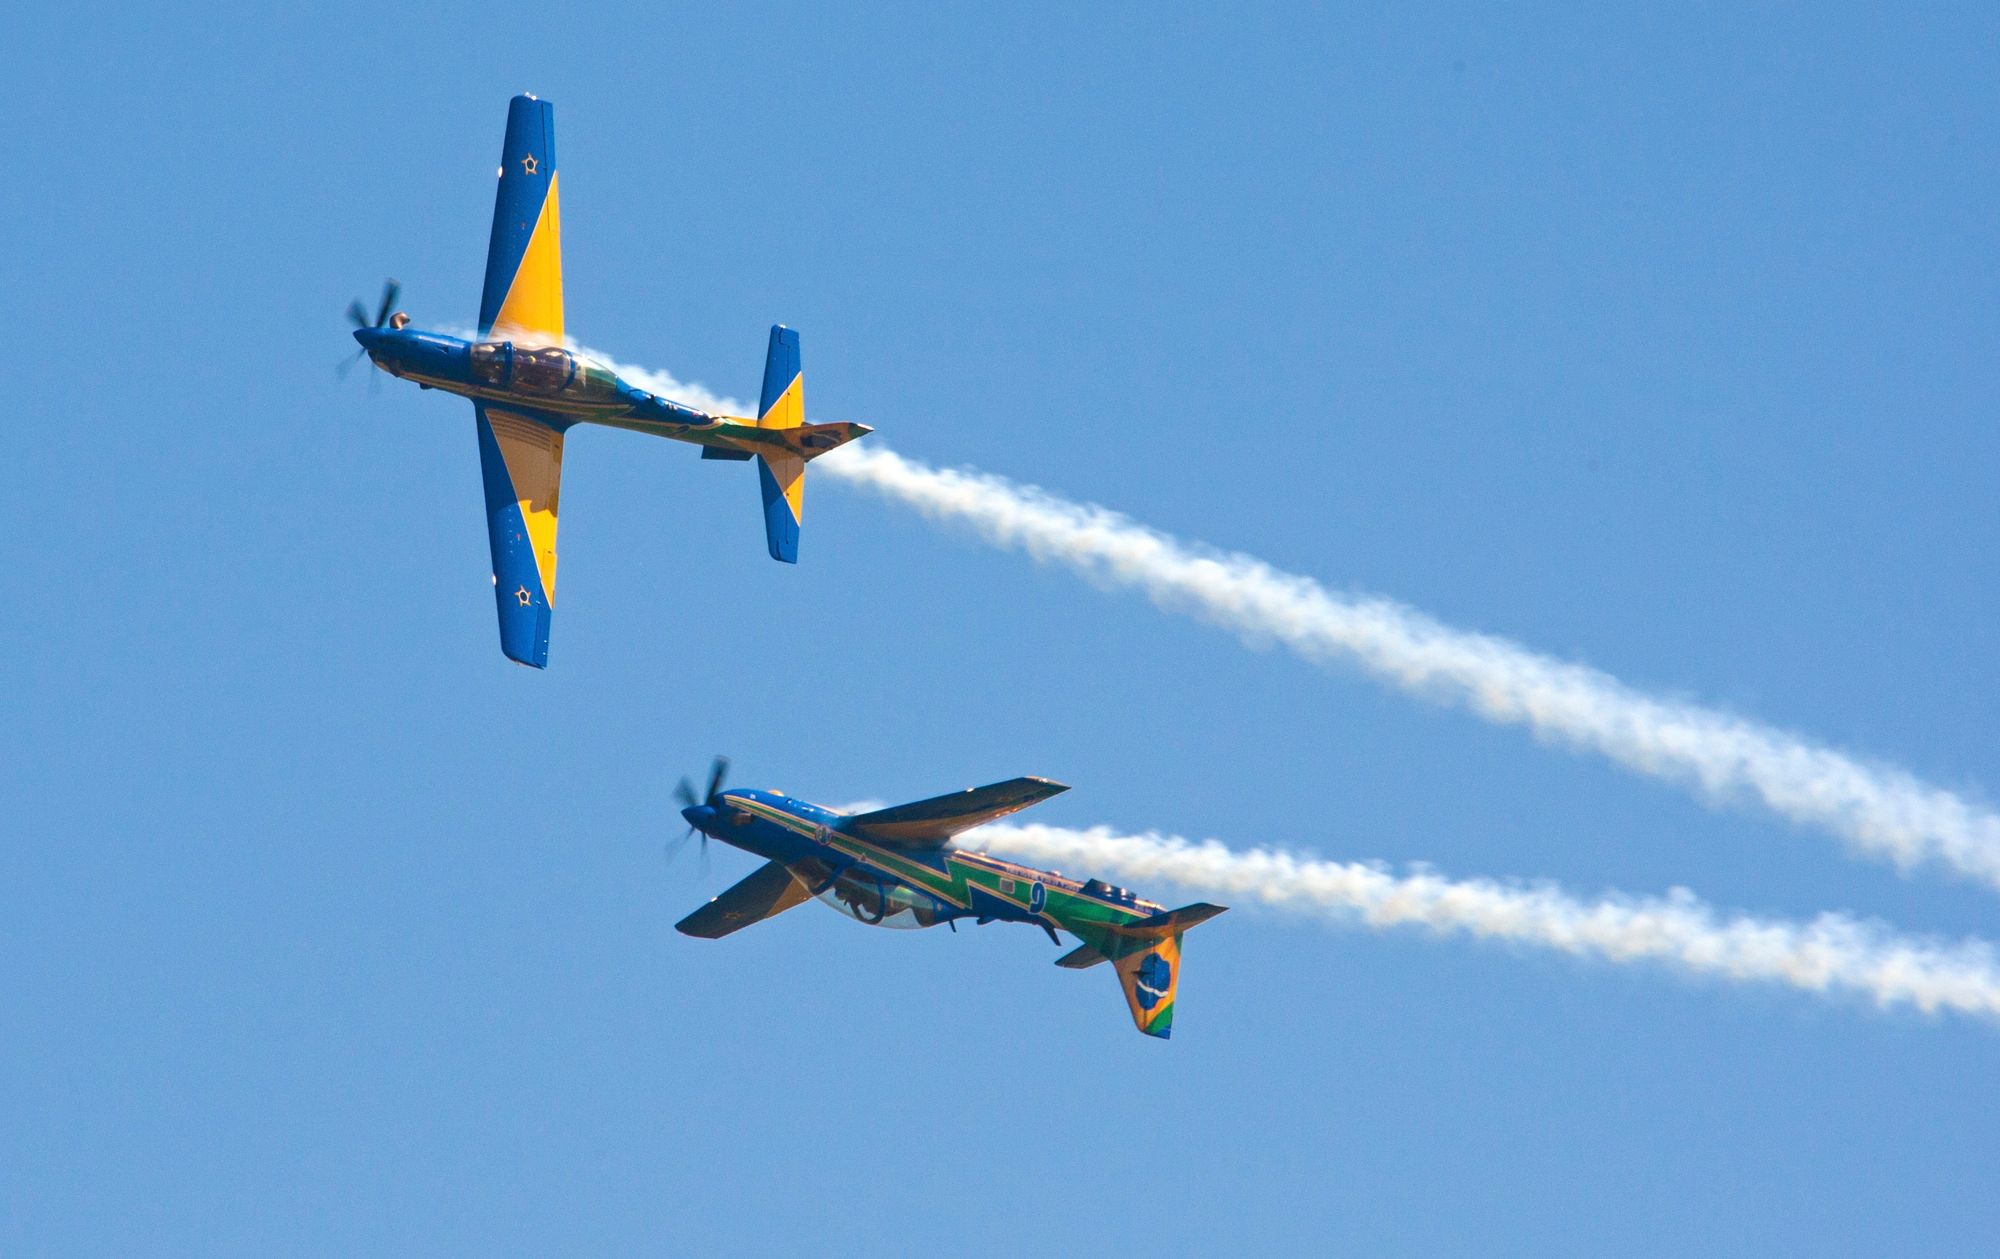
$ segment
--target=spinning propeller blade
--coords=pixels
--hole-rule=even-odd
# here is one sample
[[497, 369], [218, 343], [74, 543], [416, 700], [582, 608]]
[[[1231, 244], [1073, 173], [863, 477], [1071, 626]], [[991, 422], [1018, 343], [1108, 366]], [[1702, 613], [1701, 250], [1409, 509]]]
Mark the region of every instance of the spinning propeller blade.
[[[371, 324], [366, 308], [359, 299], [351, 301], [346, 312], [347, 316], [357, 329], [380, 329], [388, 324], [394, 304], [400, 295], [401, 287], [399, 280], [389, 279], [385, 283], [378, 312]], [[353, 356], [336, 365], [337, 378], [344, 381], [355, 362], [367, 352], [365, 347]], [[371, 374], [370, 388], [372, 394], [379, 385], [379, 381]]]
[[[726, 757], [717, 756], [712, 765], [705, 795], [698, 799], [691, 781], [684, 777], [677, 782], [673, 797], [688, 809], [703, 803], [716, 810], [723, 808], [718, 798], [730, 763]], [[691, 826], [686, 834], [670, 845], [668, 860], [671, 864], [689, 839], [699, 833], [703, 874], [706, 874], [708, 866], [708, 835]]]
[[381, 328], [387, 325], [395, 304], [401, 293], [400, 281], [388, 279], [385, 283], [377, 313], [371, 323], [366, 308], [359, 299], [352, 301], [347, 309], [347, 316], [356, 328]]

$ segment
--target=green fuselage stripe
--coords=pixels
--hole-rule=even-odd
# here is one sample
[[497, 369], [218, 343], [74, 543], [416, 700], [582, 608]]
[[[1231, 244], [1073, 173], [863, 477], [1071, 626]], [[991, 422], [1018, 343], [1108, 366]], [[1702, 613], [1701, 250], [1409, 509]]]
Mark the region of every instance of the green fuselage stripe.
[[[1095, 945], [1101, 942], [1104, 933], [1095, 929], [1131, 922], [1159, 912], [1161, 907], [1140, 900], [1129, 906], [1111, 903], [1084, 894], [1065, 877], [1012, 865], [978, 852], [942, 849], [943, 871], [891, 849], [797, 816], [761, 801], [735, 796], [728, 804], [856, 861], [864, 862], [956, 908], [971, 909], [973, 889], [1016, 907], [1033, 918], [1049, 922]], [[1041, 883], [1046, 898], [1039, 914], [1030, 907], [1029, 898], [1033, 884]], [[1000, 890], [1003, 879], [1016, 884], [1014, 893]]]

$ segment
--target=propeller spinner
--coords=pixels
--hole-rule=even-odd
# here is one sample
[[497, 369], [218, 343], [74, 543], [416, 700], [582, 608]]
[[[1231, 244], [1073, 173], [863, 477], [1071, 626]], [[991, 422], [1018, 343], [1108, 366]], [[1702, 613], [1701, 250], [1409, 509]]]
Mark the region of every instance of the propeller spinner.
[[[713, 762], [705, 794], [698, 798], [690, 780], [683, 776], [676, 785], [674, 795], [686, 811], [705, 806], [720, 815], [728, 808], [720, 795], [729, 765], [728, 757], [717, 756]], [[689, 828], [679, 842], [683, 846], [689, 838], [700, 835], [701, 852], [705, 863], [707, 855], [708, 834], [692, 823], [691, 818]]]

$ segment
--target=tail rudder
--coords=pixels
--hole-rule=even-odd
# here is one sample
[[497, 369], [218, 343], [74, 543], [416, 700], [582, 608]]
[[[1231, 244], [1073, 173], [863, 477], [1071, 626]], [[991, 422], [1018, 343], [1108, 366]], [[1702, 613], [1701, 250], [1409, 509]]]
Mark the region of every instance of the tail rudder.
[[1171, 1035], [1180, 973], [1182, 936], [1187, 930], [1225, 911], [1224, 907], [1199, 903], [1108, 929], [1098, 950], [1114, 964], [1136, 1027], [1144, 1034], [1164, 1039]]
[[1179, 978], [1181, 934], [1173, 933], [1138, 951], [1113, 959], [1136, 1027], [1144, 1034], [1164, 1039], [1171, 1036]]

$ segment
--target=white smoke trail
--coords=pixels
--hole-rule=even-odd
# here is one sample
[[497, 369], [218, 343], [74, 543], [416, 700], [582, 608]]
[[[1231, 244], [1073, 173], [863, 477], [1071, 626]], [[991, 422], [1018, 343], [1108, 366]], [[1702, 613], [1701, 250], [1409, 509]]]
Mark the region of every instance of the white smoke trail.
[[1489, 721], [1525, 726], [1541, 737], [1598, 753], [1632, 770], [1689, 787], [1711, 802], [1752, 801], [1788, 819], [1828, 829], [1862, 852], [1886, 858], [1905, 868], [1931, 860], [2000, 887], [2000, 816], [1896, 768], [1863, 761], [1778, 729], [1715, 710], [1642, 694], [1601, 671], [1539, 655], [1504, 638], [1458, 630], [1386, 598], [1334, 593], [1304, 577], [1279, 571], [1252, 557], [1195, 547], [1098, 506], [1079, 504], [978, 471], [937, 469], [897, 454], [874, 437], [832, 453], [814, 466], [936, 519], [963, 522], [996, 545], [1022, 548], [1037, 560], [1060, 562], [1100, 585], [1137, 587], [1165, 608], [1192, 611], [1258, 644], [1275, 640], [1314, 663], [1348, 662], [1410, 693], [1464, 705]]
[[709, 413], [741, 417], [755, 415], [749, 404], [711, 391], [701, 384], [680, 381], [668, 373], [615, 361], [596, 351], [579, 345], [572, 341], [569, 348], [614, 372], [627, 382], [656, 395]]
[[[898, 454], [873, 437], [821, 459], [818, 468], [938, 519], [962, 521], [999, 546], [1018, 546], [1039, 561], [1059, 561], [1100, 585], [1137, 587], [1167, 609], [1192, 611], [1259, 644], [1275, 639], [1314, 663], [1348, 662], [1411, 693], [1465, 706], [1492, 722], [1525, 726], [1541, 737], [1600, 754], [1638, 773], [1688, 786], [1713, 803], [1753, 802], [1787, 819], [1831, 831], [1862, 853], [1886, 858], [1905, 870], [1932, 861], [2000, 887], [2000, 815], [1890, 765], [1870, 763], [1771, 726], [1702, 706], [1645, 695], [1596, 669], [1543, 656], [1501, 637], [1457, 630], [1392, 599], [1332, 592], [1305, 577], [1277, 570], [1253, 557], [1190, 545], [1095, 504], [1080, 504], [976, 470], [937, 469]], [[591, 354], [641, 387], [713, 412], [744, 415], [748, 405], [663, 374]]]
[[1682, 888], [1657, 898], [1612, 897], [1580, 901], [1547, 884], [1517, 885], [1485, 880], [1452, 880], [1422, 869], [1399, 875], [1377, 865], [1325, 861], [1269, 848], [1237, 852], [1211, 840], [1195, 844], [1179, 837], [996, 823], [965, 834], [960, 841], [1038, 862], [1060, 862], [1135, 879], [1164, 879], [1203, 894], [1251, 897], [1266, 904], [1323, 911], [1337, 920], [1382, 929], [1413, 925], [1433, 932], [1517, 943], [1623, 964], [1653, 962], [1693, 974], [1737, 981], [1776, 983], [1823, 996], [1859, 995], [1884, 1008], [1904, 1006], [2000, 1021], [2000, 959], [1991, 943], [1974, 939], [1955, 944], [1900, 936], [1887, 927], [1828, 912], [1804, 923], [1720, 914]]

